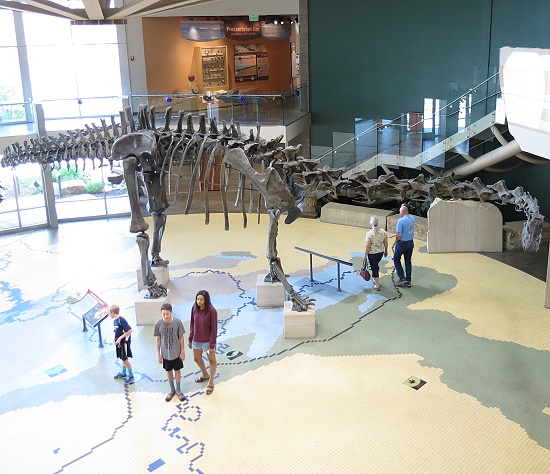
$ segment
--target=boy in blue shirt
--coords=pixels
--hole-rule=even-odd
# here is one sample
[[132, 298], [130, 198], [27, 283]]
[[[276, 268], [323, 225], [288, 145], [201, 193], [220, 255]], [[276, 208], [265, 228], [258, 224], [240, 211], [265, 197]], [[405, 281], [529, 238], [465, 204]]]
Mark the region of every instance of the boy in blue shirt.
[[114, 377], [114, 379], [119, 379], [123, 378], [125, 385], [134, 381], [134, 377], [131, 364], [127, 358], [132, 357], [131, 344], [131, 335], [132, 329], [124, 317], [119, 316], [120, 308], [116, 305], [111, 305], [109, 308], [109, 316], [113, 319], [115, 336], [114, 337], [114, 342], [116, 346], [116, 357], [121, 359], [123, 366], [122, 372], [117, 373]]

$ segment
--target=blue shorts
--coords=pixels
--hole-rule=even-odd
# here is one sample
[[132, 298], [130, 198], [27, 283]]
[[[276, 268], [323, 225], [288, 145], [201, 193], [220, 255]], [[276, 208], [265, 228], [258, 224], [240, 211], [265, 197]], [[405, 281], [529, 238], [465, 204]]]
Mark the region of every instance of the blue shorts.
[[202, 350], [203, 352], [207, 352], [210, 348], [210, 342], [200, 342], [193, 340], [192, 343], [192, 348]]

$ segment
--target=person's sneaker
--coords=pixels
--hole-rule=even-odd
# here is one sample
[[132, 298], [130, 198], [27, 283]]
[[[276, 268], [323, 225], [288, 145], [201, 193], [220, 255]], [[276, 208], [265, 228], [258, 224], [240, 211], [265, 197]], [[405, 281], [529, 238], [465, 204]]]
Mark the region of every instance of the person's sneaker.
[[374, 285], [373, 288], [375, 291], [380, 291], [380, 286], [378, 285]]
[[399, 279], [395, 284], [395, 286], [401, 287], [402, 286], [406, 286], [407, 281], [403, 278]]
[[118, 373], [114, 376], [114, 379], [124, 379], [128, 376], [127, 375], [120, 372]]
[[127, 384], [134, 382], [134, 377], [133, 375], [129, 375], [124, 379], [124, 383]]
[[404, 285], [405, 287], [410, 288], [411, 288], [412, 285], [410, 281], [406, 281]]

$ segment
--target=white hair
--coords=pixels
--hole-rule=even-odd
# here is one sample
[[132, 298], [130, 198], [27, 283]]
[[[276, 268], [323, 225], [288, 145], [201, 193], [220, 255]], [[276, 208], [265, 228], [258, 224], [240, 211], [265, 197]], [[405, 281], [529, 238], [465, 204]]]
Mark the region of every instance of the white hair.
[[378, 228], [379, 226], [379, 221], [377, 216], [376, 215], [372, 215], [370, 219], [370, 225], [375, 228]]

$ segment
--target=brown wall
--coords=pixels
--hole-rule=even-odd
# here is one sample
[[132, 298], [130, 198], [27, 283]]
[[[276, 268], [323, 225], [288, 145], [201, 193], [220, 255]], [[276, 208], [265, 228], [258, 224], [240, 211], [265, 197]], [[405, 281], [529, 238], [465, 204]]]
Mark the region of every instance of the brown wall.
[[[148, 94], [165, 94], [172, 93], [177, 90], [187, 90], [189, 82], [187, 76], [193, 69], [193, 59], [194, 47], [200, 46], [207, 47], [226, 45], [228, 53], [229, 89], [238, 89], [243, 92], [266, 93], [279, 93], [290, 88], [291, 63], [290, 54], [290, 40], [268, 40], [260, 38], [255, 40], [245, 41], [238, 41], [225, 38], [210, 42], [193, 42], [182, 38], [180, 32], [180, 17], [171, 17], [167, 18], [142, 18], [143, 33]], [[263, 44], [265, 49], [268, 53], [270, 67], [268, 80], [241, 82], [236, 83], [234, 79], [234, 62], [233, 47], [237, 44]]]

